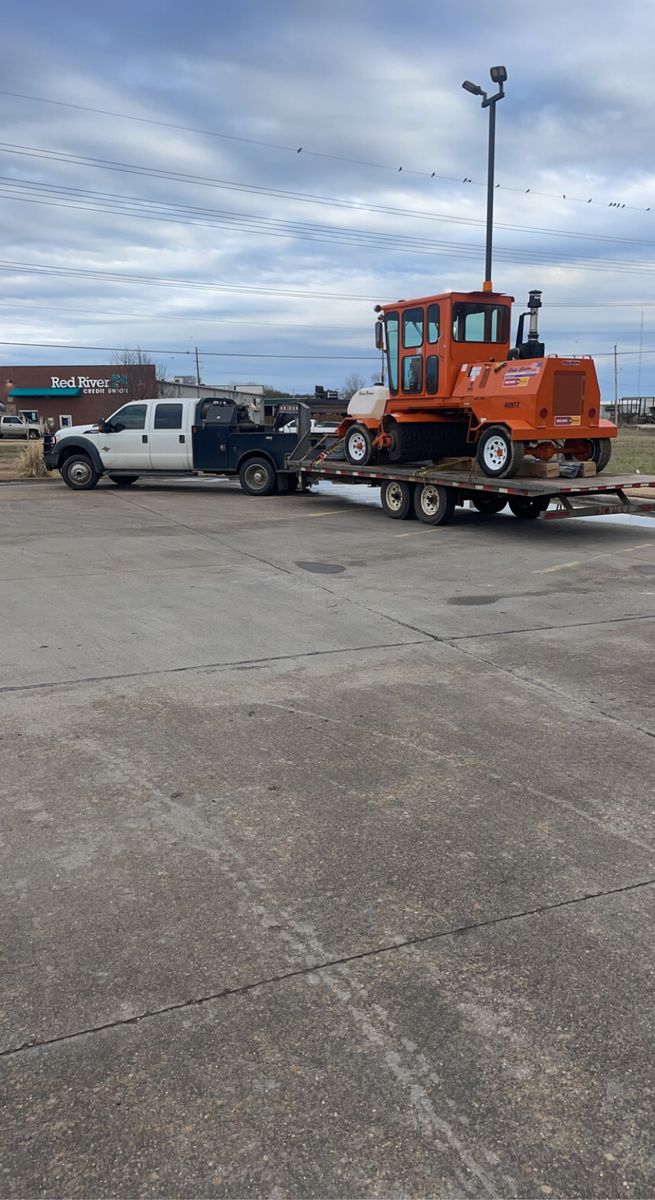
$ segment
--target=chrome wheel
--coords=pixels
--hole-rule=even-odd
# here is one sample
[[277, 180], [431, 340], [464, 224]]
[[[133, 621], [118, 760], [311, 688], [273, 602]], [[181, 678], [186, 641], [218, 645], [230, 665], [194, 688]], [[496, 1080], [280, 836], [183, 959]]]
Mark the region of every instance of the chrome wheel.
[[435, 485], [425, 485], [421, 492], [420, 503], [423, 513], [428, 517], [433, 517], [438, 513], [442, 503], [439, 488]]
[[387, 486], [386, 493], [386, 500], [389, 510], [393, 512], [400, 512], [406, 502], [406, 498], [405, 493], [401, 485], [397, 482], [392, 482]]
[[68, 472], [69, 477], [73, 485], [81, 488], [91, 480], [93, 473], [91, 464], [78, 459], [71, 466]]
[[245, 474], [248, 485], [254, 491], [258, 491], [265, 487], [269, 481], [269, 473], [262, 465], [256, 464], [247, 469]]

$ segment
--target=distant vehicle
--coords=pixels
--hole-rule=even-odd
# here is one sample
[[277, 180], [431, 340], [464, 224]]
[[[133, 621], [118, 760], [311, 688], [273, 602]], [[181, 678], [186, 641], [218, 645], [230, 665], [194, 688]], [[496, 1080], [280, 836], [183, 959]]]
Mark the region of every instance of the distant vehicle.
[[31, 439], [38, 439], [41, 435], [39, 426], [36, 423], [25, 421], [22, 417], [14, 415], [0, 415], [0, 438]]

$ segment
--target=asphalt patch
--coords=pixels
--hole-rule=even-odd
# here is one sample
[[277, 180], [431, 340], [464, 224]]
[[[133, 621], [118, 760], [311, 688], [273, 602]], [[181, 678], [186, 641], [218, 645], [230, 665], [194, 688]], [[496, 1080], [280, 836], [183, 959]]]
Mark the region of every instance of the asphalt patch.
[[447, 600], [447, 604], [457, 606], [473, 606], [493, 604], [500, 600], [506, 598], [500, 595], [491, 595], [489, 596], [463, 596], [453, 597]]
[[297, 561], [296, 564], [299, 568], [313, 573], [328, 574], [338, 574], [343, 573], [346, 569], [343, 565], [323, 562]]

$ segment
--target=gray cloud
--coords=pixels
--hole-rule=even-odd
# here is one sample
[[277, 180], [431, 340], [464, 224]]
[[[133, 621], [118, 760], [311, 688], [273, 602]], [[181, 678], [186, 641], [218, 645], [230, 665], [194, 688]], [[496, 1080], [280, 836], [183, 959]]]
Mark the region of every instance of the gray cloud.
[[[158, 4], [114, 5], [102, 14], [69, 2], [65, 14], [45, 5], [8, 5], [5, 30], [4, 89], [290, 147], [285, 150], [3, 96], [5, 138], [10, 143], [250, 186], [349, 200], [357, 209], [130, 173], [1, 152], [3, 261], [100, 273], [96, 279], [2, 270], [4, 340], [157, 347], [173, 372], [185, 371], [185, 359], [171, 350], [233, 351], [244, 357], [203, 360], [205, 379], [258, 378], [295, 388], [337, 384], [354, 369], [368, 375], [373, 301], [479, 285], [483, 261], [483, 226], [371, 211], [376, 205], [471, 222], [483, 218], [486, 117], [459, 85], [465, 75], [484, 82], [490, 62], [505, 61], [511, 77], [499, 112], [496, 285], [521, 300], [532, 285], [544, 288], [543, 327], [551, 350], [607, 354], [616, 341], [624, 352], [638, 350], [643, 305], [642, 390], [654, 391], [655, 341], [652, 334], [654, 214], [607, 207], [612, 200], [645, 209], [655, 198], [652, 113], [648, 104], [655, 11], [631, 0], [618, 10], [604, 1], [591, 7], [554, 2], [537, 14], [509, 0], [492, 5], [406, 2], [400, 24], [395, 3], [247, 3], [227, 12], [192, 3], [169, 13]], [[212, 212], [162, 221], [116, 210], [116, 196], [156, 205], [195, 206]], [[35, 196], [8, 192], [6, 178], [81, 190], [77, 198]], [[638, 354], [622, 358], [622, 391], [634, 391]], [[246, 352], [316, 355], [314, 362], [248, 359]], [[5, 359], [48, 362], [52, 350], [6, 350]], [[296, 223], [295, 234], [264, 227], [270, 219]], [[146, 283], [110, 281], [102, 272], [145, 277]], [[598, 358], [601, 380], [610, 388], [609, 358]], [[153, 281], [166, 278], [197, 285], [177, 288]], [[400, 247], [400, 236], [432, 244]], [[338, 300], [282, 293], [329, 293]], [[357, 239], [352, 229], [377, 240]]]

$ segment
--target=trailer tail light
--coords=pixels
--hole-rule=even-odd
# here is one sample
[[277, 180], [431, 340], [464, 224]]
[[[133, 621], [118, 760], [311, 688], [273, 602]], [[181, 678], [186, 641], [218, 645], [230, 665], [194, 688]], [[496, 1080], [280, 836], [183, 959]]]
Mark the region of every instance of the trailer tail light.
[[541, 420], [545, 420], [547, 418], [548, 414], [548, 409], [544, 407], [542, 407], [539, 411], [539, 417]]
[[590, 419], [594, 419], [597, 415], [597, 411], [595, 407], [590, 407], [588, 415]]

